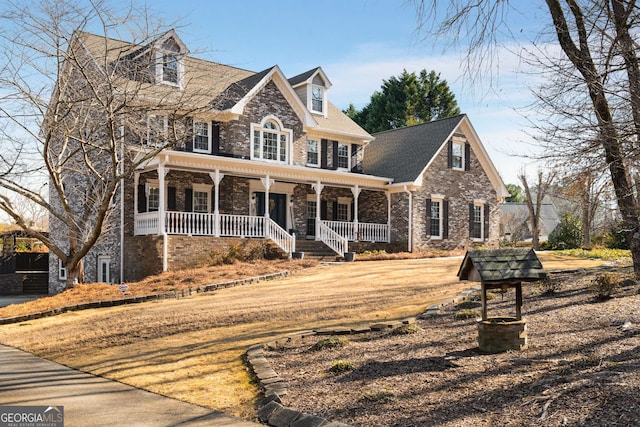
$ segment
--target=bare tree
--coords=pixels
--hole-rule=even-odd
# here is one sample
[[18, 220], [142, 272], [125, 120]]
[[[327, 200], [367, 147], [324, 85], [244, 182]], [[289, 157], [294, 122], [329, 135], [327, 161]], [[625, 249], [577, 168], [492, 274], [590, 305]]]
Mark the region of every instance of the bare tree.
[[[532, 41], [541, 48], [532, 54], [547, 66], [544, 70], [554, 76], [549, 90], [539, 98], [553, 113], [554, 119], [545, 124], [548, 139], [557, 147], [564, 147], [552, 155], [563, 152], [579, 164], [576, 152], [595, 163], [599, 162], [607, 169], [630, 245], [635, 272], [640, 272], [640, 204], [631, 179], [637, 163], [640, 134], [640, 62], [638, 56], [639, 44], [633, 39], [640, 28], [640, 9], [635, 0], [546, 0], [541, 3], [551, 31], [532, 35]], [[464, 0], [451, 2], [443, 17], [438, 16], [437, 1], [416, 0], [419, 16], [418, 28], [422, 28], [429, 19], [436, 18], [438, 24], [431, 29], [438, 33], [459, 34], [470, 45], [467, 64], [476, 65], [481, 69], [495, 69], [497, 61], [496, 48], [499, 36], [509, 32], [509, 13], [518, 13], [516, 3], [499, 1], [473, 2]], [[553, 49], [544, 49], [547, 34], [553, 34], [553, 46], [559, 46], [559, 54], [555, 54]], [[474, 68], [468, 65], [467, 70], [472, 73]]]
[[[518, 176], [524, 188], [526, 202], [529, 213], [529, 221], [532, 237], [533, 248], [538, 250], [539, 248], [541, 209], [543, 202], [556, 175], [553, 171], [545, 175], [542, 171], [538, 171], [537, 180], [534, 187], [531, 186], [524, 171]], [[531, 191], [535, 189], [535, 193]]]
[[[164, 149], [184, 143], [188, 134], [187, 117], [211, 107], [203, 89], [189, 89], [192, 81], [202, 78], [194, 67], [186, 80], [179, 83], [185, 90], [154, 85], [154, 71], [158, 66], [158, 57], [152, 50], [167, 32], [147, 11], [131, 7], [119, 9], [102, 0], [82, 3], [66, 0], [46, 0], [37, 3], [7, 2], [0, 10], [0, 127], [2, 148], [0, 152], [0, 208], [26, 233], [41, 240], [66, 266], [68, 284], [83, 280], [83, 258], [114, 221], [110, 221], [117, 210], [125, 178], [130, 178], [135, 170]], [[54, 239], [33, 224], [21, 208], [26, 203], [37, 205], [49, 213], [52, 231], [66, 239]], [[87, 29], [96, 29], [104, 34], [93, 36]], [[168, 118], [163, 122], [155, 119], [156, 115]], [[121, 38], [134, 41], [122, 43]]]

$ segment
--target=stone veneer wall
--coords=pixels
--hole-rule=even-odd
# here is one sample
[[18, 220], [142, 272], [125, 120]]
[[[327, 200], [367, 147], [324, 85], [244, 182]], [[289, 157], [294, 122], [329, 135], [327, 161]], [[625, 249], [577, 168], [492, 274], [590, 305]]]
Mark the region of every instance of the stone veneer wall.
[[23, 294], [23, 274], [2, 274], [0, 277], [0, 294]]
[[[498, 245], [499, 237], [499, 211], [497, 195], [493, 186], [472, 149], [470, 153], [470, 171], [459, 171], [447, 168], [447, 151], [445, 148], [437, 155], [429, 168], [425, 171], [421, 188], [413, 193], [413, 226], [412, 235], [414, 248], [435, 249], [442, 249], [449, 250], [459, 248], [464, 249], [481, 245], [493, 247]], [[426, 202], [434, 194], [444, 195], [449, 202], [449, 238], [444, 240], [433, 240], [427, 235], [426, 212]], [[469, 204], [474, 202], [474, 199], [481, 199], [490, 205], [489, 224], [489, 239], [482, 242], [474, 242], [469, 237]]]
[[408, 250], [408, 235], [409, 223], [408, 219], [409, 217], [409, 195], [406, 193], [393, 193], [391, 196], [391, 214], [390, 237], [391, 242], [404, 246], [404, 250]]
[[125, 274], [124, 281], [137, 281], [143, 278], [152, 275], [162, 273], [163, 245], [163, 236], [139, 236], [125, 235]]
[[[172, 235], [168, 237], [168, 270], [173, 271], [210, 265], [211, 255], [214, 251], [225, 252], [229, 250], [232, 246], [241, 245], [249, 240], [240, 238], [219, 238], [207, 236], [190, 236]], [[258, 241], [263, 239], [254, 239]]]

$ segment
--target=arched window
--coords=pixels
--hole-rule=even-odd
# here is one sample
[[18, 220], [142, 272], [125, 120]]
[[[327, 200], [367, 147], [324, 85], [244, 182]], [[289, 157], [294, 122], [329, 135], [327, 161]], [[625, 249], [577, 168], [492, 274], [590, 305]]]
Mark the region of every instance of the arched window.
[[277, 119], [274, 118], [264, 119], [262, 125], [252, 124], [253, 145], [252, 146], [252, 158], [257, 159], [287, 163], [288, 161], [288, 147], [291, 136], [291, 131], [283, 128]]

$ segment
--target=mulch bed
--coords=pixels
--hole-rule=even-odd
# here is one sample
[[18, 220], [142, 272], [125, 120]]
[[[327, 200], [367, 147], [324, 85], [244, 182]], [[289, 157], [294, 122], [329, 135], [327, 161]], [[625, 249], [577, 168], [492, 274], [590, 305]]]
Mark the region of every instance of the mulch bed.
[[[540, 284], [525, 285], [523, 314], [527, 320], [529, 348], [523, 351], [511, 351], [499, 354], [483, 354], [478, 351], [475, 319], [456, 318], [461, 309], [480, 309], [472, 304], [445, 306], [437, 316], [415, 323], [419, 328], [416, 333], [400, 334], [396, 331], [347, 336], [343, 348], [315, 350], [311, 348], [323, 337], [296, 338], [264, 353], [273, 368], [287, 382], [288, 394], [282, 397], [284, 406], [356, 426], [516, 426], [529, 425], [552, 426], [634, 426], [640, 424], [640, 304], [639, 285], [629, 279], [609, 300], [596, 300], [587, 287], [599, 272], [583, 271], [552, 275], [552, 286], [557, 292], [547, 294]], [[509, 291], [489, 301], [489, 317], [514, 314], [514, 291]], [[332, 372], [334, 364], [344, 368], [343, 372]], [[619, 269], [620, 275], [631, 274], [629, 269]]]

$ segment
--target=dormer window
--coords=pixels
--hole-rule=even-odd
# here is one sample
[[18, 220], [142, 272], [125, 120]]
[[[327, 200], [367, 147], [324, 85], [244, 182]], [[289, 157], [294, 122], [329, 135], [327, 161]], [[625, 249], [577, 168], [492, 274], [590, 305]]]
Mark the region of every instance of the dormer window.
[[176, 40], [172, 37], [170, 37], [157, 45], [155, 54], [156, 62], [156, 82], [178, 87], [183, 88], [183, 80], [184, 68], [183, 59], [186, 49]]
[[320, 113], [324, 113], [324, 88], [320, 86], [312, 86], [311, 94], [312, 96], [311, 103], [312, 111]]

